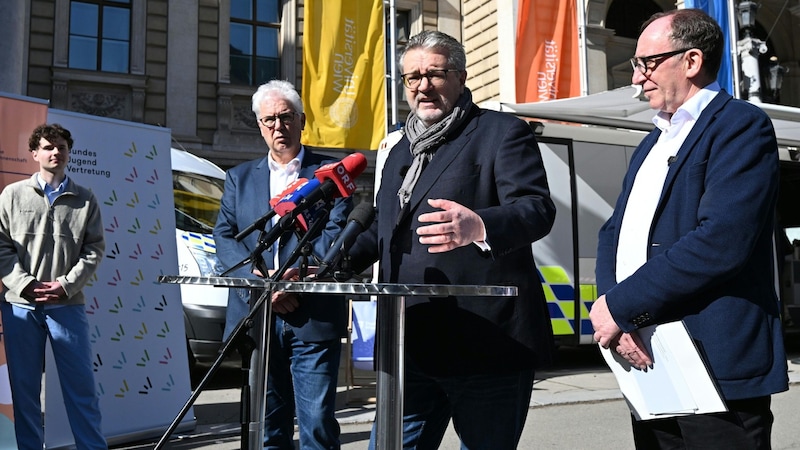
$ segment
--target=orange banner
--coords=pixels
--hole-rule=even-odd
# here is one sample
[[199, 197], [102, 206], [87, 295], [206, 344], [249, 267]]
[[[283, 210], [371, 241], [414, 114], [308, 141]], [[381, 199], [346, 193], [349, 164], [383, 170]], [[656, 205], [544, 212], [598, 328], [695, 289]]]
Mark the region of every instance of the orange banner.
[[37, 126], [47, 121], [48, 105], [44, 102], [37, 102], [26, 99], [17, 98], [0, 94], [0, 189], [11, 183], [31, 176], [38, 169], [38, 165], [33, 161], [28, 150], [28, 140], [32, 132]]
[[[38, 168], [38, 164], [32, 159], [28, 150], [28, 139], [35, 127], [46, 122], [48, 111], [48, 103], [6, 96], [0, 93], [0, 189], [13, 182], [30, 177]], [[2, 326], [0, 322], [0, 448], [16, 448], [13, 426], [13, 411], [10, 387], [7, 372]]]
[[580, 96], [581, 92], [580, 81], [579, 43], [576, 9], [576, 0], [520, 0], [518, 17], [516, 49], [516, 103], [537, 102]]

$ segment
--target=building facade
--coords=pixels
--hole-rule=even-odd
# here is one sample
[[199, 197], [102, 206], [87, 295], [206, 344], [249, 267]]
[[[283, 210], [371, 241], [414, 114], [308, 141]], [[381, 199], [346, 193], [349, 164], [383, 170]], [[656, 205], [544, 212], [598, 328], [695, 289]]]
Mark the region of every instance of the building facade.
[[[250, 97], [258, 84], [271, 78], [287, 79], [301, 87], [304, 0], [4, 0], [0, 20], [0, 61], [0, 91], [49, 100], [50, 107], [171, 128], [174, 144], [226, 167], [263, 155], [264, 145], [251, 110]], [[489, 100], [515, 102], [514, 58], [517, 0], [394, 0], [397, 43], [401, 47], [405, 38], [425, 29], [438, 29], [461, 39], [467, 49], [468, 84], [477, 103]], [[659, 0], [583, 0], [586, 30], [587, 94], [630, 85], [631, 68], [628, 59], [633, 55], [639, 24], [653, 12], [683, 7], [683, 1]], [[768, 53], [761, 57], [775, 56], [787, 71], [784, 76], [780, 103], [800, 107], [800, 45], [793, 32], [800, 28], [800, 0], [762, 0], [755, 33], [767, 43]], [[403, 122], [408, 111], [399, 82], [395, 102], [389, 94], [390, 122]], [[345, 149], [319, 149], [339, 157], [352, 151]]]

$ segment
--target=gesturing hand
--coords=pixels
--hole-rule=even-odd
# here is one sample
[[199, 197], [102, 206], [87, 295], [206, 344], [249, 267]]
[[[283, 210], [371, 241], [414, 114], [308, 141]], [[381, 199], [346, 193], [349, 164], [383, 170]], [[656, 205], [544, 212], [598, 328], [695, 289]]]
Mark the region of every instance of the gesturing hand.
[[485, 233], [483, 221], [475, 212], [460, 204], [449, 200], [439, 199], [429, 199], [428, 204], [442, 210], [419, 215], [418, 221], [422, 223], [431, 223], [433, 224], [419, 227], [416, 231], [419, 236], [419, 243], [429, 246], [428, 253], [439, 253], [449, 251], [484, 239]]

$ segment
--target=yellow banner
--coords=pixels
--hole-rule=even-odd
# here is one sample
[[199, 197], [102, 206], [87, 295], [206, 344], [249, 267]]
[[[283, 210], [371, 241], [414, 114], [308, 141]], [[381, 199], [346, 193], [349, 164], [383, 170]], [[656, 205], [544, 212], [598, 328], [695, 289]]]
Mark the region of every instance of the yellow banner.
[[[377, 149], [381, 140], [386, 134], [386, 92], [383, 0], [307, 0], [305, 4], [303, 50], [302, 96], [307, 120], [302, 139], [303, 144], [312, 146], [366, 150]], [[365, 3], [371, 3], [371, 7], [366, 7]]]

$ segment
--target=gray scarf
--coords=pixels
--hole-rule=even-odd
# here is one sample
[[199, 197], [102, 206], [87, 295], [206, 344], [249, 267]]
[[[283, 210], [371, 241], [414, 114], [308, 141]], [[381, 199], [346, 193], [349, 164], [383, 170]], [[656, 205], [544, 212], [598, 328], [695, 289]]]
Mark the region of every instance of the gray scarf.
[[414, 188], [424, 168], [433, 157], [435, 153], [451, 131], [457, 129], [464, 121], [473, 106], [471, 93], [469, 89], [465, 87], [463, 92], [459, 98], [450, 114], [432, 126], [428, 127], [412, 112], [408, 116], [404, 130], [410, 142], [410, 150], [413, 157], [412, 163], [405, 175], [404, 179], [398, 193], [401, 209], [408, 204]]

